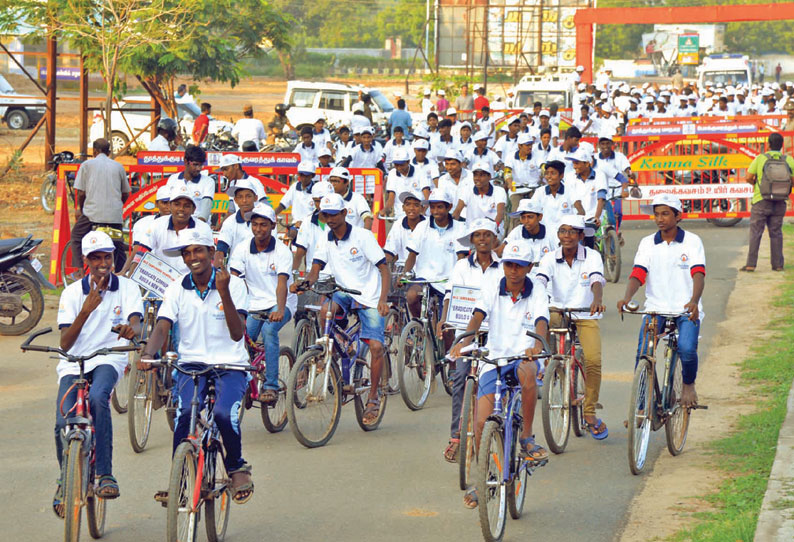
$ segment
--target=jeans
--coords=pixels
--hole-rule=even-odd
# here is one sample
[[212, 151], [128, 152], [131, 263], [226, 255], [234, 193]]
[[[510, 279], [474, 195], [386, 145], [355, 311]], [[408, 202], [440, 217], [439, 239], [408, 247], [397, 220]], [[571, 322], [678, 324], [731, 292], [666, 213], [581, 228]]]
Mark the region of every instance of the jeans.
[[[246, 322], [246, 331], [251, 340], [256, 341], [261, 332], [262, 339], [265, 349], [266, 377], [264, 385], [264, 389], [279, 390], [279, 353], [280, 349], [279, 334], [280, 329], [290, 321], [292, 316], [290, 310], [285, 307], [284, 316], [280, 322], [265, 321], [256, 319], [249, 315]], [[275, 311], [276, 306], [266, 311], [269, 314]]]
[[[107, 364], [97, 366], [85, 376], [91, 383], [89, 397], [89, 405], [96, 436], [96, 476], [112, 475], [112, 442], [113, 436], [110, 406], [110, 395], [118, 379], [118, 374], [114, 366]], [[64, 442], [62, 432], [66, 425], [66, 419], [62, 416], [60, 406], [62, 399], [79, 375], [66, 375], [60, 380], [56, 406], [55, 442], [58, 462], [62, 465]], [[76, 402], [77, 389], [73, 388], [63, 403], [63, 409], [66, 414]]]
[[[686, 316], [681, 316], [676, 319], [676, 325], [679, 333], [677, 354], [682, 365], [682, 376], [684, 384], [692, 384], [695, 382], [698, 368], [698, 357], [697, 352], [700, 324], [700, 320], [693, 322]], [[639, 337], [638, 349], [635, 367], [641, 356], [647, 352], [648, 346], [648, 338], [645, 333], [646, 323], [653, 317], [645, 315], [643, 319]], [[665, 319], [661, 317], [656, 317], [657, 332], [661, 331]]]
[[461, 430], [460, 424], [460, 420], [466, 380], [470, 370], [471, 361], [462, 358], [456, 360], [455, 371], [453, 375], [452, 410], [452, 415], [450, 429], [450, 434], [451, 438], [459, 438]]
[[[217, 424], [226, 453], [225, 460], [226, 470], [230, 473], [240, 469], [246, 463], [242, 457], [241, 442], [241, 433], [238, 414], [248, 381], [246, 373], [235, 371], [217, 371], [209, 375], [215, 381], [215, 404], [213, 412], [215, 423]], [[176, 383], [176, 391], [178, 398], [175, 429], [173, 439], [173, 451], [188, 436], [190, 428], [191, 403], [194, 387], [192, 378], [178, 372]], [[207, 389], [208, 376], [204, 375], [199, 380], [199, 391], [198, 395], [199, 409], [204, 405]], [[201, 364], [185, 364], [184, 367], [197, 366], [201, 368]]]

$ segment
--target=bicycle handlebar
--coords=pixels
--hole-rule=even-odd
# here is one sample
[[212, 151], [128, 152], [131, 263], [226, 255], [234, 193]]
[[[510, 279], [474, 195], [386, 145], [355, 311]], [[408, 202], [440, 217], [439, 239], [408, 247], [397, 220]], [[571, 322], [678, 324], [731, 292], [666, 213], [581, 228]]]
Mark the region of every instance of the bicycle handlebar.
[[565, 308], [549, 307], [549, 311], [560, 314], [568, 313], [581, 312], [590, 312], [590, 307], [577, 308], [563, 307]]
[[98, 350], [89, 355], [81, 356], [75, 356], [60, 348], [31, 344], [34, 339], [38, 337], [52, 332], [52, 328], [48, 327], [41, 330], [37, 331], [30, 335], [26, 341], [19, 347], [24, 351], [38, 351], [48, 353], [56, 353], [64, 357], [68, 362], [77, 363], [82, 361], [86, 361], [100, 355], [107, 355], [113, 353], [118, 353], [135, 351], [139, 350], [140, 346], [132, 345], [104, 348]]
[[302, 291], [306, 291], [310, 289], [316, 293], [322, 295], [329, 295], [338, 291], [354, 295], [361, 295], [360, 291], [343, 287], [336, 283], [336, 282], [333, 278], [327, 280], [317, 281], [308, 288], [302, 288], [302, 286], [307, 285], [309, 281], [304, 281], [298, 288], [299, 293]]
[[177, 362], [171, 361], [153, 361], [147, 362], [153, 367], [170, 367], [187, 376], [194, 377], [202, 376], [213, 371], [219, 370], [243, 372], [258, 372], [257, 368], [251, 365], [221, 364], [207, 364], [205, 368], [198, 370], [192, 370], [186, 369]]

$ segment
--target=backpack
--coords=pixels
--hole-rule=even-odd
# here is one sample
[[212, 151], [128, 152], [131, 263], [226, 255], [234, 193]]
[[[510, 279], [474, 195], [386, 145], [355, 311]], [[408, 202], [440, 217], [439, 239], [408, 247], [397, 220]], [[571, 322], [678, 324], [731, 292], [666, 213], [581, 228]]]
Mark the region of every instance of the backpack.
[[764, 153], [767, 159], [763, 167], [760, 185], [760, 192], [764, 200], [780, 201], [788, 199], [792, 191], [792, 171], [786, 160], [786, 156], [781, 153], [779, 158], [775, 158], [769, 153]]

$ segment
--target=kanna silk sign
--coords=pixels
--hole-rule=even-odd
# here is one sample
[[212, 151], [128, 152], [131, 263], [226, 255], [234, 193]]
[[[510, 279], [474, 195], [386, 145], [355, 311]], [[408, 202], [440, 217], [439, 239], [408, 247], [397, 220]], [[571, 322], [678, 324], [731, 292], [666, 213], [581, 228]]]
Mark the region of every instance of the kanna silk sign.
[[666, 171], [689, 170], [736, 169], [746, 169], [753, 159], [743, 154], [713, 154], [707, 155], [648, 156], [639, 158], [630, 165], [633, 172], [644, 171]]
[[[451, 293], [446, 322], [460, 329], [466, 328], [472, 316], [476, 302], [480, 299], [480, 289], [469, 287], [452, 285]], [[481, 329], [487, 329], [487, 320], [481, 327]]]
[[753, 195], [753, 185], [746, 183], [716, 183], [712, 184], [683, 184], [661, 185], [647, 185], [639, 187], [642, 193], [641, 197], [632, 199], [649, 200], [660, 194], [667, 194], [674, 195], [681, 199], [687, 200], [698, 199], [740, 199], [751, 198]]
[[159, 259], [150, 252], [147, 252], [142, 258], [140, 262], [130, 277], [132, 281], [161, 298], [164, 296], [166, 288], [178, 278], [180, 274], [176, 269]]

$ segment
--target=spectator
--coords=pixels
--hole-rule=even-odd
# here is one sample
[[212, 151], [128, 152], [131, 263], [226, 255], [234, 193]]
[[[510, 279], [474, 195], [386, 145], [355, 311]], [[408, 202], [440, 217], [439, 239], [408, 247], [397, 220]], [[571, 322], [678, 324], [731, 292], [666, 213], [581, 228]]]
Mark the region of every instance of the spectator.
[[765, 73], [765, 66], [763, 62], [762, 62], [758, 64], [759, 81], [762, 85], [764, 83]]
[[[760, 187], [765, 164], [769, 157], [779, 160], [782, 155], [783, 137], [780, 133], [771, 133], [768, 139], [769, 152], [758, 155], [749, 166], [747, 172], [747, 181], [754, 186], [750, 222], [750, 230], [748, 254], [745, 266], [740, 271], [752, 272], [756, 268], [760, 243], [765, 228], [767, 228], [770, 241], [771, 255], [771, 262], [773, 271], [783, 271], [784, 266], [782, 226], [786, 210], [787, 200], [776, 200], [766, 199], [762, 196]], [[789, 174], [794, 171], [794, 158], [786, 155], [785, 160], [789, 168]]]
[[412, 116], [405, 110], [406, 104], [404, 99], [401, 98], [397, 100], [397, 108], [390, 115], [388, 123], [390, 128], [390, 132], [393, 138], [393, 134], [395, 127], [401, 127], [406, 137], [410, 134], [412, 123]]
[[[117, 272], [123, 268], [126, 260], [126, 247], [123, 242], [123, 205], [130, 195], [130, 187], [124, 167], [110, 158], [110, 143], [104, 137], [94, 141], [93, 146], [94, 158], [85, 161], [78, 170], [74, 186], [75, 192], [75, 223], [71, 232], [72, 247], [81, 247], [83, 237], [97, 227], [108, 228], [112, 231], [106, 231], [112, 238], [116, 249], [114, 253], [114, 267]], [[74, 279], [82, 278], [81, 250], [72, 250], [73, 264], [79, 270], [73, 275]]]
[[455, 100], [454, 106], [457, 111], [467, 111], [460, 114], [460, 121], [471, 121], [473, 118], [473, 111], [475, 109], [474, 102], [474, 98], [469, 93], [468, 83], [464, 83], [461, 87], [461, 93]]
[[187, 84], [180, 84], [174, 94], [175, 102], [178, 104], [195, 104], [194, 98], [188, 92]]
[[254, 142], [258, 150], [262, 140], [266, 140], [267, 136], [263, 124], [260, 120], [254, 118], [252, 105], [248, 104], [243, 107], [244, 118], [240, 119], [236, 122], [232, 131], [232, 135], [236, 138], [239, 144], [239, 150], [243, 151], [243, 144], [248, 141]]
[[775, 69], [775, 78], [777, 83], [781, 82], [780, 81], [782, 70], [782, 64], [778, 63]]
[[211, 104], [205, 102], [201, 104], [201, 113], [195, 121], [193, 126], [192, 137], [195, 144], [200, 145], [206, 138], [208, 134], [208, 130], [211, 112]]
[[445, 115], [446, 111], [450, 106], [450, 102], [446, 99], [445, 94], [445, 90], [440, 88], [437, 92], [438, 99], [436, 105], [436, 112], [440, 115]]
[[423, 98], [421, 102], [422, 114], [425, 117], [431, 112], [435, 109], [435, 106], [430, 98], [431, 94], [431, 90], [429, 88], [425, 88], [423, 94]]
[[371, 106], [372, 100], [371, 96], [367, 93], [362, 92], [364, 91], [359, 91], [359, 99], [362, 104], [363, 102], [363, 112], [364, 116], [368, 119], [371, 125], [373, 122], [373, 118]]
[[482, 117], [482, 112], [484, 106], [490, 108], [490, 103], [488, 99], [485, 94], [486, 92], [484, 86], [480, 85], [474, 90], [478, 95], [474, 100], [473, 104], [478, 120]]

